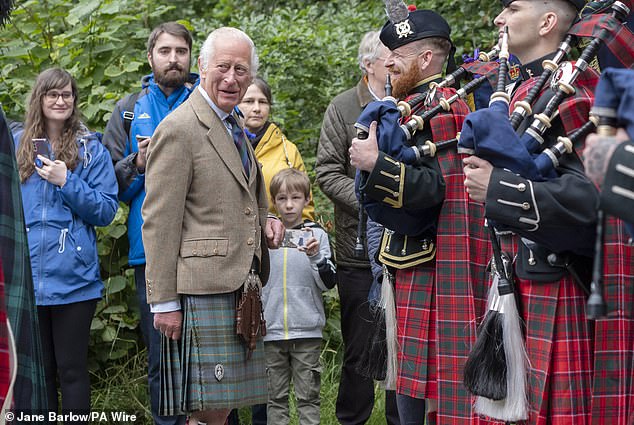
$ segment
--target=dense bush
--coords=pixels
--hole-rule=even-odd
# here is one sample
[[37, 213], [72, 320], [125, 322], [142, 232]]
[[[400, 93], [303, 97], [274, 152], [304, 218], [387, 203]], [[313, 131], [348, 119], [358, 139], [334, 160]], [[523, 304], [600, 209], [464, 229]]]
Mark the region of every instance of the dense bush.
[[[289, 138], [298, 144], [312, 177], [321, 120], [328, 103], [334, 95], [353, 85], [360, 75], [356, 62], [358, 42], [365, 31], [379, 28], [385, 21], [383, 1], [323, 0], [307, 2], [303, 0], [277, 1], [273, 0], [215, 1], [191, 0], [19, 0], [11, 22], [0, 33], [1, 56], [0, 61], [0, 100], [7, 116], [21, 120], [29, 90], [36, 75], [47, 67], [58, 66], [68, 69], [78, 80], [81, 98], [80, 105], [89, 126], [95, 130], [103, 130], [116, 101], [127, 93], [138, 90], [140, 77], [149, 71], [144, 44], [152, 28], [162, 21], [179, 20], [194, 33], [194, 62], [203, 40], [212, 29], [221, 25], [237, 26], [252, 35], [261, 57], [261, 73], [271, 84], [274, 94], [273, 119], [281, 124]], [[106, 361], [122, 357], [137, 350], [139, 334], [135, 331], [138, 319], [131, 269], [127, 271], [126, 208], [121, 208], [113, 224], [99, 231], [99, 247], [107, 291], [93, 323], [92, 357], [97, 361], [93, 367], [105, 367]], [[428, 0], [422, 6], [439, 11], [453, 26], [458, 55], [472, 52], [474, 47], [489, 47], [497, 36], [491, 25], [498, 3]], [[314, 188], [318, 216], [324, 224], [329, 225], [332, 207], [318, 189]], [[330, 338], [338, 342], [336, 298], [328, 297], [328, 306], [332, 312], [327, 331]]]

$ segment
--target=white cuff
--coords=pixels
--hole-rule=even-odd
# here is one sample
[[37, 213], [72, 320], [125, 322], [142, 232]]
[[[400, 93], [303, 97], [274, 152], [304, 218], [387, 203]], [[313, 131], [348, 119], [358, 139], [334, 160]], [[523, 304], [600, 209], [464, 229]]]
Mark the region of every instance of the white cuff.
[[169, 301], [158, 303], [150, 303], [150, 309], [152, 313], [163, 313], [181, 310], [180, 301], [172, 300], [174, 301]]

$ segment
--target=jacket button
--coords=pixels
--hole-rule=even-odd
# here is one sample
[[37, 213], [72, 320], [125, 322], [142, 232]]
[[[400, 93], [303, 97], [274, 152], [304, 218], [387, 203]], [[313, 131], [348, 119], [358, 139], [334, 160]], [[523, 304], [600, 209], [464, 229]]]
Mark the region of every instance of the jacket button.
[[192, 255], [195, 255], [193, 256], [197, 255], [197, 250], [192, 250]]
[[252, 211], [251, 208], [246, 208], [244, 212], [247, 216], [251, 214]]
[[396, 175], [395, 177], [394, 175], [394, 180], [395, 182], [399, 182], [400, 180], [400, 176]]
[[212, 252], [213, 252], [214, 255], [217, 255], [218, 253], [218, 249], [216, 248], [214, 248]]
[[82, 247], [81, 246], [77, 246], [77, 249], [76, 247], [77, 251], [81, 251], [82, 249]]
[[523, 183], [521, 183], [517, 185], [517, 187], [518, 191], [523, 192], [526, 190], [526, 185]]
[[529, 210], [530, 208], [530, 204], [528, 202], [524, 202], [523, 204], [522, 202], [522, 209], [525, 210]]
[[254, 240], [253, 238], [249, 238], [247, 241], [248, 246], [249, 245], [253, 245], [254, 244]]

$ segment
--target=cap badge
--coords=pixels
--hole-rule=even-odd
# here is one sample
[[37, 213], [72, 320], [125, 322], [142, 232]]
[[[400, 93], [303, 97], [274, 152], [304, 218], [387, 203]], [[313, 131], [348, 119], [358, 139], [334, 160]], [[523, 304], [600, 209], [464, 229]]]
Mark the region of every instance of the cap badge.
[[410, 26], [409, 19], [404, 19], [406, 20], [394, 24], [396, 32], [399, 38], [407, 37], [413, 33]]

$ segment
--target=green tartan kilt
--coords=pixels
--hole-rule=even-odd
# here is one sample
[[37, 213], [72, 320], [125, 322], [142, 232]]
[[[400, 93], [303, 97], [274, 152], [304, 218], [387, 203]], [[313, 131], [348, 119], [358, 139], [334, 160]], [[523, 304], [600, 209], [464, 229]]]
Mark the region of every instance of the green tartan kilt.
[[202, 296], [186, 295], [182, 297], [184, 319], [182, 338], [178, 341], [170, 340], [161, 334], [161, 357], [160, 361], [161, 383], [160, 414], [165, 415], [187, 414], [197, 411], [234, 408], [266, 403], [267, 399], [267, 381], [265, 369], [265, 358], [263, 342], [261, 338], [248, 361], [245, 346], [236, 334], [235, 313], [236, 293]]

